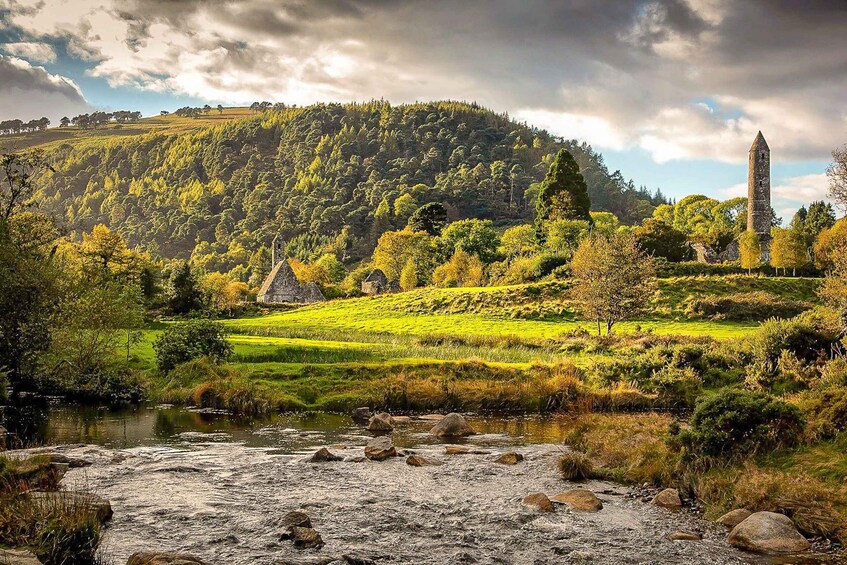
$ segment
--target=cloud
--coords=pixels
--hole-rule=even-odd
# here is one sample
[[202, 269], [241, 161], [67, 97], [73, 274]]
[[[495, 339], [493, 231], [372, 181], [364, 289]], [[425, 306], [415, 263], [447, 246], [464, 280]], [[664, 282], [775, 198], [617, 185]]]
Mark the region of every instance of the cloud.
[[[832, 201], [828, 196], [829, 180], [825, 173], [802, 175], [773, 180], [771, 191], [773, 209], [777, 210], [777, 215], [783, 218], [783, 223], [787, 224], [791, 219], [798, 208], [814, 201]], [[726, 198], [747, 197], [747, 183], [740, 183], [717, 191]]]
[[117, 86], [183, 94], [226, 103], [248, 103], [261, 98], [296, 103], [384, 98], [399, 102], [439, 98], [471, 100], [512, 113], [568, 137], [584, 137], [601, 148], [641, 147], [657, 161], [707, 159], [741, 163], [757, 130], [764, 131], [776, 161], [827, 159], [831, 148], [843, 143], [847, 122], [847, 33], [847, 5], [841, 0], [808, 0], [800, 10], [792, 0], [620, 0], [564, 2], [493, 0], [429, 0], [247, 0], [224, 2], [209, 0], [74, 0], [0, 0], [7, 25], [40, 42], [66, 41], [69, 52], [89, 62], [91, 74]]
[[26, 121], [46, 115], [54, 122], [64, 114], [78, 113], [86, 110], [87, 104], [78, 86], [71, 80], [65, 77], [47, 72], [43, 67], [35, 66], [22, 59], [0, 55], [0, 106], [3, 110], [0, 118], [5, 119], [19, 118]]
[[51, 63], [56, 61], [56, 53], [54, 49], [51, 45], [46, 43], [26, 42], [18, 42], [16, 43], [10, 43], [0, 44], [0, 50], [4, 51], [8, 54], [20, 57], [36, 63]]

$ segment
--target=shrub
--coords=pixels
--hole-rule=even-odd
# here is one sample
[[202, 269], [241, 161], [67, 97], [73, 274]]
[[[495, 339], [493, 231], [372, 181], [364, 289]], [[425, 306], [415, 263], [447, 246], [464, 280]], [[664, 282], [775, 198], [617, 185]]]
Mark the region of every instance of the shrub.
[[748, 321], [761, 321], [771, 318], [791, 318], [809, 309], [810, 305], [805, 303], [786, 299], [764, 291], [747, 292], [727, 295], [714, 295], [690, 299], [686, 305], [686, 315], [691, 316], [703, 317], [715, 320]]
[[748, 456], [795, 444], [803, 430], [805, 424], [799, 408], [763, 393], [726, 389], [698, 402], [691, 420], [691, 429], [680, 434], [680, 438], [689, 451], [689, 457], [729, 461], [741, 456]]
[[218, 363], [227, 360], [232, 353], [233, 347], [227, 340], [225, 336], [226, 331], [223, 325], [211, 320], [192, 320], [186, 322], [170, 325], [157, 338], [153, 344], [153, 348], [156, 353], [158, 369], [163, 373], [167, 373], [178, 365], [202, 357], [207, 357]]
[[822, 440], [833, 439], [840, 433], [847, 430], [847, 388], [841, 387], [816, 391], [809, 393], [802, 398], [800, 405], [809, 422], [807, 434], [811, 440]]
[[113, 365], [102, 368], [95, 373], [83, 376], [79, 375], [64, 375], [60, 373], [55, 375], [57, 389], [69, 398], [88, 401], [106, 402], [113, 405], [137, 403], [145, 399], [148, 385], [145, 376], [142, 372]]
[[762, 363], [771, 372], [775, 372], [778, 360], [784, 351], [788, 351], [801, 361], [808, 362], [816, 361], [827, 354], [835, 341], [835, 337], [825, 330], [810, 323], [807, 318], [800, 316], [794, 319], [788, 320], [771, 319], [765, 322], [754, 332], [744, 339], [742, 346], [752, 358], [754, 362]]
[[576, 452], [570, 452], [560, 457], [557, 465], [563, 479], [573, 481], [582, 481], [591, 478], [593, 474], [593, 467], [591, 461], [584, 453]]
[[682, 368], [674, 366], [667, 366], [654, 373], [651, 379], [652, 387], [658, 395], [657, 401], [662, 407], [672, 409], [688, 409], [694, 406], [695, 401], [702, 388], [702, 380], [692, 368]]

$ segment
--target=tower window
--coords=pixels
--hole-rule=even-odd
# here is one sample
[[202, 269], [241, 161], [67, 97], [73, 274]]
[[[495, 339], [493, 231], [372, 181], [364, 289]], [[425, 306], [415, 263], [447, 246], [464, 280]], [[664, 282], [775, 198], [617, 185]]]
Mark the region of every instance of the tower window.
[[764, 159], [766, 158], [766, 152], [762, 151], [761, 154], [761, 158]]

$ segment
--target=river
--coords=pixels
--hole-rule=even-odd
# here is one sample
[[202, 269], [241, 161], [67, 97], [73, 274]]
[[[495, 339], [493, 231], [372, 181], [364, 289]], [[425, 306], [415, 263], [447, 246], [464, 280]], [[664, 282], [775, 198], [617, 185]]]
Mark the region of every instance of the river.
[[[379, 564], [528, 564], [565, 563], [641, 564], [652, 563], [685, 564], [777, 563], [732, 549], [725, 542], [726, 531], [690, 512], [672, 513], [631, 496], [629, 487], [600, 481], [572, 484], [557, 477], [555, 465], [566, 420], [554, 417], [471, 417], [470, 424], [480, 433], [463, 442], [484, 454], [446, 455], [443, 444], [428, 434], [431, 423], [415, 420], [394, 430], [394, 444], [443, 463], [437, 466], [411, 467], [400, 456], [384, 462], [368, 461], [361, 455], [370, 434], [347, 416], [322, 413], [282, 415], [260, 421], [243, 421], [221, 414], [159, 406], [114, 410], [50, 403], [6, 414], [7, 424], [32, 449], [39, 446], [91, 461], [91, 466], [70, 470], [62, 482], [66, 488], [92, 491], [110, 500], [115, 511], [101, 546], [108, 562], [122, 565], [134, 550], [181, 550], [218, 564], [326, 563], [329, 558], [345, 554], [368, 558]], [[521, 498], [536, 491], [552, 495], [574, 487], [590, 488], [599, 496], [605, 508], [596, 513], [574, 512], [558, 504], [555, 512], [542, 514], [521, 505]], [[290, 510], [306, 511], [326, 544], [321, 550], [295, 550], [289, 542], [279, 540], [281, 517]], [[345, 460], [327, 463], [306, 463], [303, 458], [325, 445]], [[494, 463], [496, 455], [509, 449], [525, 455], [525, 461], [514, 466]], [[700, 541], [669, 541], [666, 536], [676, 530], [697, 531], [705, 537]], [[781, 563], [816, 562], [782, 558]]]

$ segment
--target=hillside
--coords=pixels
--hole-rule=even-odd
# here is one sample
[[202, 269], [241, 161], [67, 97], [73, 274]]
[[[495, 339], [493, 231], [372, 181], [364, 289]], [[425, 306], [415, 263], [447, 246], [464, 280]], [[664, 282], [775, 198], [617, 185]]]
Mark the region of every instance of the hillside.
[[[53, 157], [55, 172], [42, 179], [43, 198], [72, 230], [89, 230], [100, 222], [120, 231], [132, 245], [141, 245], [166, 257], [196, 257], [209, 269], [226, 270], [249, 263], [251, 254], [279, 231], [288, 239], [298, 238], [296, 252], [303, 253], [336, 237], [344, 226], [348, 227], [347, 253], [353, 259], [368, 256], [381, 232], [403, 226], [414, 207], [433, 201], [444, 202], [451, 220], [474, 216], [507, 222], [530, 218], [534, 211], [532, 183], [542, 180], [553, 154], [562, 146], [571, 149], [584, 172], [595, 210], [610, 210], [629, 223], [652, 213], [651, 195], [607, 170], [600, 155], [584, 144], [562, 140], [472, 104], [445, 102], [394, 106], [382, 101], [363, 104], [319, 105], [253, 114], [246, 110], [194, 119], [169, 116], [150, 118], [122, 129], [59, 132], [69, 138], [44, 140]], [[60, 135], [50, 130], [30, 135], [46, 137]]]

